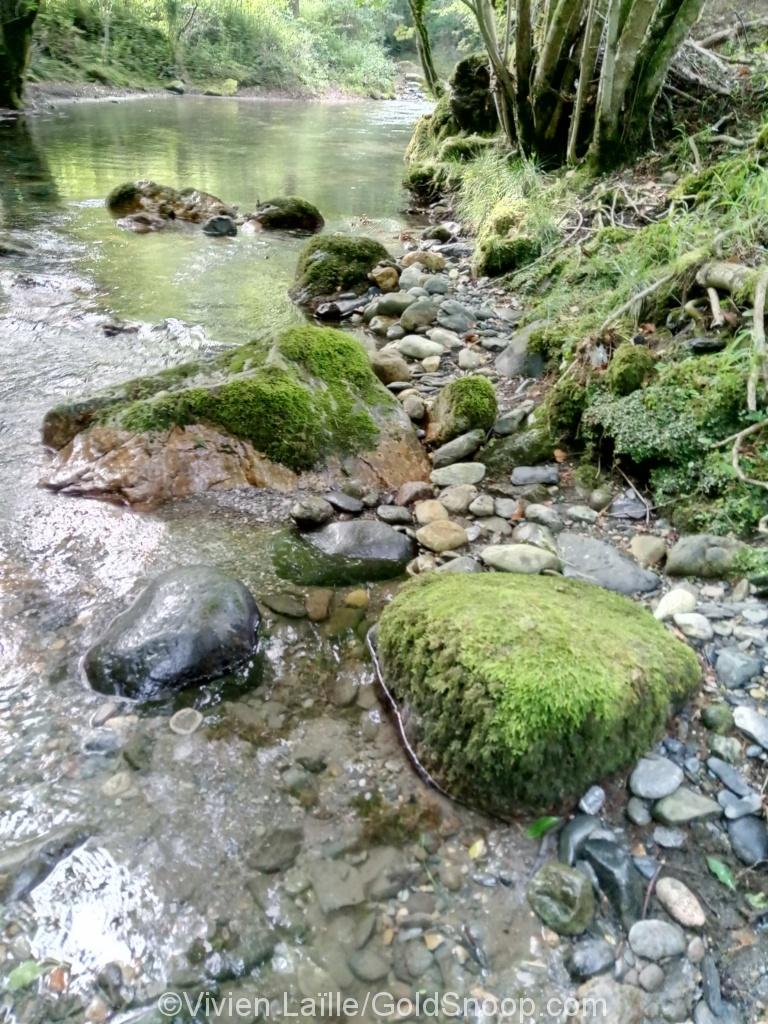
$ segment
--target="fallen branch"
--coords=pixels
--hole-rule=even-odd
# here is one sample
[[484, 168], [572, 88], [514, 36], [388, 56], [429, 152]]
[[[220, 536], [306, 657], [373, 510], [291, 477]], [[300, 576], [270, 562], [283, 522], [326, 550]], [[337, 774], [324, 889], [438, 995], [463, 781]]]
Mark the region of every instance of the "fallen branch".
[[749, 412], [757, 411], [757, 392], [758, 382], [762, 377], [764, 390], [768, 391], [768, 350], [766, 346], [765, 317], [766, 295], [768, 288], [768, 266], [760, 272], [755, 288], [753, 316], [753, 362], [748, 383], [748, 395], [747, 400]]
[[612, 312], [600, 328], [600, 333], [602, 333], [613, 323], [621, 317], [624, 313], [629, 312], [636, 303], [640, 302], [669, 282], [675, 277], [675, 273], [670, 273], [650, 285]]
[[711, 287], [707, 289], [707, 294], [709, 299], [712, 315], [712, 327], [722, 327], [725, 323], [725, 319], [723, 315], [718, 293], [716, 289]]
[[702, 39], [697, 41], [699, 47], [709, 48], [720, 44], [729, 40], [737, 35], [741, 32], [745, 34], [751, 30], [759, 28], [768, 27], [768, 18], [761, 18], [745, 22], [740, 19], [730, 27], [719, 30]]
[[768, 491], [768, 481], [758, 479], [749, 477], [742, 469], [740, 463], [741, 445], [743, 440], [748, 436], [754, 433], [768, 425], [768, 420], [758, 424], [754, 424], [737, 435], [734, 441], [731, 456], [731, 462], [735, 475], [743, 482], [752, 485], [760, 487]]

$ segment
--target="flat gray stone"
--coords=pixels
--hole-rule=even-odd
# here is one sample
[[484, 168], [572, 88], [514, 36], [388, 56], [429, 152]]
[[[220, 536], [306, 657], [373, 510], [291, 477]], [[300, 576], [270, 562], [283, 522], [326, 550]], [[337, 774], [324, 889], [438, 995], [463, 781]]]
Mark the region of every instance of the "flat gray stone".
[[716, 664], [716, 673], [719, 681], [728, 689], [737, 689], [744, 686], [762, 672], [762, 660], [756, 656], [748, 654], [735, 647], [726, 647], [719, 652]]
[[553, 553], [529, 544], [509, 544], [507, 545], [492, 545], [485, 548], [480, 552], [480, 558], [487, 565], [500, 571], [525, 574], [536, 574], [548, 570], [558, 571], [560, 567], [560, 559]]
[[734, 714], [734, 721], [737, 728], [765, 749], [768, 750], [768, 718], [750, 707], [742, 706], [735, 709]]
[[659, 577], [654, 573], [638, 566], [636, 562], [618, 551], [611, 544], [571, 531], [563, 531], [558, 538], [559, 551], [564, 564], [563, 575], [596, 584], [606, 589], [626, 595], [654, 591], [660, 584]]
[[446, 487], [454, 485], [479, 483], [485, 477], [486, 469], [482, 463], [472, 462], [474, 463], [457, 463], [433, 470], [430, 476], [431, 482], [437, 486]]
[[721, 817], [722, 811], [718, 803], [686, 787], [680, 787], [675, 793], [662, 799], [653, 806], [653, 818], [665, 825], [674, 826], [685, 824], [697, 820], [705, 820]]
[[764, 820], [755, 816], [748, 816], [735, 820], [729, 821], [727, 826], [729, 838], [735, 854], [741, 862], [750, 866], [768, 861], [768, 829]]
[[684, 932], [678, 925], [655, 919], [650, 919], [636, 922], [629, 931], [629, 944], [636, 956], [655, 962], [681, 955], [685, 952], [687, 943]]
[[485, 440], [485, 432], [479, 429], [468, 432], [453, 439], [435, 450], [432, 455], [432, 462], [435, 469], [451, 465], [459, 462], [474, 454]]
[[519, 466], [513, 469], [511, 476], [511, 481], [514, 486], [527, 486], [536, 484], [553, 485], [559, 485], [559, 470], [557, 466]]

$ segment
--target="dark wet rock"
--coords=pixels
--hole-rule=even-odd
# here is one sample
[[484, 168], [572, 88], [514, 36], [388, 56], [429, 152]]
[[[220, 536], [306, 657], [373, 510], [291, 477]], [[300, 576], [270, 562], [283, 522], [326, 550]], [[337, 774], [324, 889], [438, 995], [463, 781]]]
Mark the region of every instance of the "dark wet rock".
[[741, 542], [728, 537], [700, 534], [681, 537], [668, 553], [666, 571], [669, 576], [697, 576], [705, 578], [722, 578], [728, 575], [733, 565], [735, 557], [744, 546]]
[[155, 699], [195, 683], [220, 676], [245, 661], [253, 654], [259, 622], [259, 613], [252, 595], [242, 583], [216, 569], [205, 566], [190, 566], [166, 572], [151, 582], [128, 610], [117, 617], [99, 640], [88, 651], [84, 660], [84, 671], [92, 687], [102, 693], [116, 694], [139, 700]]
[[566, 968], [573, 979], [580, 982], [595, 976], [607, 973], [612, 969], [615, 958], [614, 948], [607, 942], [601, 939], [586, 939], [575, 944], [567, 951], [565, 959]]
[[702, 991], [706, 1002], [709, 1008], [716, 1017], [720, 1017], [723, 1007], [720, 976], [713, 955], [709, 954], [704, 957], [700, 967], [702, 978]]
[[664, 798], [656, 803], [653, 808], [653, 818], [665, 825], [674, 826], [682, 825], [694, 821], [706, 820], [720, 817], [722, 813], [720, 806], [714, 801], [691, 789], [681, 786], [676, 792]]
[[535, 466], [531, 467], [523, 466], [519, 466], [512, 471], [511, 478], [512, 484], [516, 486], [528, 486], [534, 484], [555, 485], [559, 484], [559, 470], [557, 466]]
[[717, 757], [710, 757], [706, 763], [709, 770], [726, 786], [738, 797], [746, 797], [752, 792], [751, 788], [746, 782], [742, 774], [725, 761]]
[[735, 647], [725, 647], [718, 654], [716, 665], [717, 678], [727, 689], [737, 689], [743, 687], [762, 672], [762, 659], [747, 653]]
[[274, 562], [279, 575], [305, 585], [334, 586], [393, 578], [403, 573], [406, 566], [416, 553], [413, 541], [387, 524], [377, 520], [357, 520], [332, 523], [314, 532], [300, 536], [285, 535], [278, 541], [274, 553]]
[[580, 854], [594, 870], [602, 890], [619, 916], [625, 927], [630, 927], [641, 915], [644, 893], [642, 880], [628, 852], [616, 843], [608, 840], [591, 838], [584, 843]]
[[558, 845], [559, 859], [567, 865], [572, 866], [578, 857], [582, 845], [591, 834], [601, 827], [600, 819], [593, 815], [582, 814], [577, 816], [567, 823], [560, 832]]
[[641, 499], [633, 488], [629, 488], [615, 497], [610, 503], [609, 511], [613, 517], [637, 520], [646, 519], [648, 515], [648, 506]]
[[390, 525], [411, 525], [413, 517], [407, 507], [396, 505], [379, 505], [376, 511], [378, 517], [384, 522]]
[[660, 581], [656, 574], [640, 567], [631, 559], [617, 551], [611, 544], [573, 531], [563, 531], [558, 538], [559, 549], [564, 565], [564, 575], [592, 583], [625, 595], [650, 592], [658, 588]]
[[687, 342], [687, 346], [690, 351], [697, 355], [705, 355], [719, 352], [725, 349], [729, 340], [725, 337], [713, 336], [698, 336], [691, 339]]
[[325, 493], [325, 499], [332, 507], [338, 511], [356, 515], [362, 512], [364, 508], [364, 503], [358, 498], [352, 495], [337, 491]]
[[684, 777], [682, 769], [669, 759], [661, 757], [646, 757], [639, 761], [632, 774], [629, 781], [629, 788], [634, 795], [641, 798], [651, 800], [658, 800], [673, 793], [682, 784]]
[[728, 834], [734, 853], [741, 862], [750, 866], [768, 861], [768, 829], [764, 820], [755, 816], [748, 816], [727, 822]]
[[311, 495], [298, 499], [291, 508], [290, 515], [300, 529], [308, 529], [323, 525], [333, 517], [333, 507], [327, 500], [319, 496]]
[[595, 910], [592, 889], [588, 881], [580, 872], [561, 864], [551, 863], [540, 869], [532, 879], [528, 887], [528, 900], [532, 908], [545, 924], [561, 935], [577, 935], [582, 933], [590, 926]]
[[678, 925], [655, 919], [650, 919], [642, 921], [638, 921], [629, 929], [629, 943], [633, 952], [644, 959], [656, 962], [677, 956], [682, 956], [686, 949], [686, 941], [684, 932]]
[[303, 199], [294, 196], [272, 198], [259, 204], [251, 218], [257, 222], [266, 230], [288, 230], [312, 233], [321, 230], [325, 222], [319, 210], [314, 205]]
[[236, 236], [238, 232], [235, 222], [231, 217], [225, 216], [216, 216], [210, 218], [204, 222], [202, 229], [203, 233], [210, 237], [232, 237]]
[[249, 863], [253, 868], [266, 874], [270, 874], [285, 870], [293, 864], [301, 849], [303, 840], [303, 834], [301, 828], [278, 828], [271, 831], [265, 838], [260, 841], [249, 857]]

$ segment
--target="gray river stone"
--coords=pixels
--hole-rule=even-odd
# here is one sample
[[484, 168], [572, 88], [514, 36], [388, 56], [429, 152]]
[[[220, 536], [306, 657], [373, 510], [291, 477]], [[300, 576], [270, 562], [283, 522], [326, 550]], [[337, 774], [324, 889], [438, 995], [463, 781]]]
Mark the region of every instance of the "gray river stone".
[[762, 660], [754, 655], [750, 655], [734, 647], [726, 647], [719, 652], [716, 664], [716, 671], [719, 681], [729, 689], [737, 689], [744, 686], [762, 671]]
[[759, 713], [751, 707], [741, 706], [734, 711], [734, 721], [737, 728], [765, 749], [768, 750], [768, 717]]
[[743, 544], [731, 538], [704, 534], [682, 536], [668, 553], [666, 571], [669, 576], [698, 576], [706, 578], [721, 578], [727, 575], [738, 552], [743, 548]]
[[581, 814], [575, 817], [565, 825], [560, 833], [558, 844], [558, 852], [560, 860], [570, 866], [575, 863], [582, 845], [591, 834], [601, 827], [600, 819], [594, 815]]
[[729, 821], [727, 826], [729, 838], [735, 854], [743, 863], [751, 866], [760, 863], [768, 861], [768, 829], [764, 820], [755, 816], [748, 816]]
[[739, 771], [725, 761], [717, 757], [709, 757], [706, 763], [709, 770], [730, 790], [738, 797], [746, 797], [752, 792], [751, 788], [746, 782]]
[[658, 800], [671, 794], [682, 784], [684, 776], [682, 769], [669, 759], [661, 757], [646, 757], [639, 761], [632, 774], [629, 781], [629, 788], [634, 795], [641, 798], [651, 800]]
[[257, 870], [266, 874], [270, 874], [285, 870], [293, 864], [301, 849], [303, 840], [303, 834], [301, 828], [276, 828], [260, 841], [249, 858], [249, 864]]
[[341, 586], [358, 582], [375, 581], [393, 578], [403, 573], [407, 564], [415, 555], [415, 545], [411, 539], [380, 520], [364, 520], [333, 522], [317, 531], [299, 536], [284, 534], [276, 543], [273, 556], [276, 569], [279, 575], [301, 585]]
[[260, 617], [254, 598], [241, 582], [215, 568], [204, 566], [189, 566], [162, 574], [150, 583], [129, 609], [117, 617], [84, 657], [84, 671], [92, 687], [102, 693], [117, 694], [137, 700], [157, 699], [195, 683], [220, 676], [244, 661], [253, 653]]
[[581, 853], [596, 875], [601, 888], [620, 917], [626, 929], [641, 916], [644, 894], [644, 889], [642, 879], [629, 854], [624, 848], [609, 840], [592, 838], [584, 843]]
[[613, 966], [615, 958], [614, 948], [607, 942], [601, 939], [585, 939], [574, 944], [567, 953], [565, 961], [567, 970], [572, 978], [577, 981], [584, 981], [592, 977], [608, 972]]
[[636, 922], [629, 931], [629, 944], [635, 955], [654, 962], [682, 955], [686, 948], [686, 940], [684, 932], [678, 925], [655, 919], [650, 919]]
[[611, 544], [571, 531], [563, 531], [558, 538], [559, 549], [564, 565], [564, 575], [596, 584], [612, 591], [626, 595], [654, 591], [661, 582], [656, 574], [642, 568], [635, 562], [615, 549]]
[[435, 468], [447, 466], [461, 461], [474, 454], [485, 440], [485, 432], [481, 430], [474, 430], [457, 437], [438, 448], [433, 452], [432, 461]]
[[720, 817], [722, 813], [720, 806], [714, 801], [693, 790], [681, 786], [676, 792], [664, 798], [655, 804], [653, 808], [653, 818], [665, 825], [675, 826], [708, 819]]

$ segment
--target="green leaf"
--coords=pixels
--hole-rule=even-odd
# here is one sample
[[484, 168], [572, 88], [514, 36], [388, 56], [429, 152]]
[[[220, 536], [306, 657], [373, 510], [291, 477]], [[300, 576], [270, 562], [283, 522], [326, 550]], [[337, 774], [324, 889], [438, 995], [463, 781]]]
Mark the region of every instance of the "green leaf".
[[560, 823], [560, 817], [545, 816], [537, 819], [529, 825], [526, 831], [526, 835], [532, 839], [537, 839], [542, 837]]
[[726, 864], [716, 858], [709, 856], [707, 859], [707, 865], [712, 874], [726, 887], [734, 891], [737, 889], [735, 879], [731, 870]]
[[768, 896], [764, 893], [749, 893], [745, 896], [747, 901], [753, 909], [760, 911], [768, 909]]
[[6, 988], [12, 992], [18, 991], [28, 987], [43, 973], [43, 968], [35, 960], [29, 960], [20, 964], [11, 972], [6, 981]]

